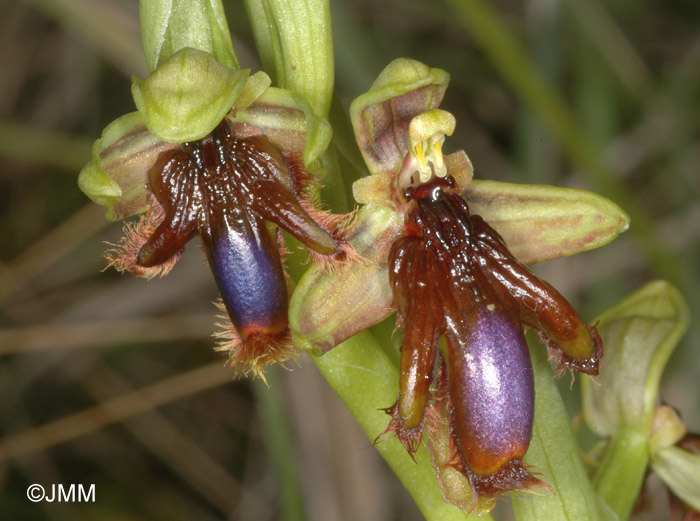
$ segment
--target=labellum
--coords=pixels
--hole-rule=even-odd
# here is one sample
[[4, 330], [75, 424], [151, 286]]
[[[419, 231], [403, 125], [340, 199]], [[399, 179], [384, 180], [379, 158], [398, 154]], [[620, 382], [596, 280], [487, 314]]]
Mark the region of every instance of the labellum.
[[514, 259], [498, 234], [478, 216], [470, 215], [467, 204], [455, 190], [454, 178], [447, 176], [404, 190], [404, 196], [409, 206], [405, 222], [405, 235], [394, 243], [389, 256], [389, 274], [400, 322], [405, 327], [401, 355], [401, 375], [398, 401], [388, 411], [393, 418], [388, 429], [394, 431], [409, 452], [415, 451], [422, 438], [426, 407], [433, 397], [430, 388], [438, 352], [446, 368], [439, 373], [437, 388], [438, 408], [448, 411], [451, 464], [469, 480], [476, 501], [480, 496], [493, 497], [503, 491], [528, 488], [542, 483], [527, 471], [522, 461], [531, 438], [534, 410], [534, 384], [528, 349], [521, 324], [529, 325], [539, 331], [561, 366], [596, 374], [603, 347], [595, 330], [586, 326], [562, 296]]
[[263, 135], [239, 138], [234, 135], [226, 122], [222, 122], [212, 133], [197, 141], [184, 143], [161, 153], [149, 173], [157, 218], [146, 215], [145, 222], [157, 221], [157, 225], [142, 226], [132, 239], [132, 246], [111, 256], [110, 262], [120, 269], [126, 269], [148, 276], [149, 270], [161, 271], [177, 259], [188, 241], [199, 234], [221, 296], [222, 305], [235, 329], [221, 334], [228, 342], [221, 347], [230, 351], [231, 360], [260, 374], [263, 366], [272, 362], [281, 362], [292, 354], [287, 317], [288, 303], [287, 287], [278, 244], [278, 231], [271, 223], [284, 229], [320, 255], [338, 258], [344, 255], [342, 247], [332, 234], [315, 222], [306, 210], [312, 206], [302, 200], [302, 183], [307, 174], [294, 158], [287, 157]]

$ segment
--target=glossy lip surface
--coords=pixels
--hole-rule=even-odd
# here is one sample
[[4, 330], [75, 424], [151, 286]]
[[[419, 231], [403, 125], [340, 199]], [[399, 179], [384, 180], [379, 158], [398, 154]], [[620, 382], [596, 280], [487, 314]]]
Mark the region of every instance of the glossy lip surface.
[[[478, 216], [470, 215], [467, 204], [456, 191], [454, 181], [450, 176], [406, 189], [402, 195], [408, 203], [404, 235], [395, 242], [390, 253], [389, 274], [400, 323], [404, 326], [399, 394], [396, 404], [386, 411], [393, 417], [387, 430], [394, 431], [410, 453], [420, 445], [426, 409], [445, 410], [450, 424], [451, 464], [469, 480], [476, 500], [479, 496], [494, 497], [503, 491], [527, 488], [543, 484], [527, 471], [522, 460], [529, 446], [534, 416], [534, 383], [528, 348], [521, 325], [530, 325], [540, 332], [562, 367], [596, 372], [602, 349], [597, 333], [586, 325], [561, 295], [514, 259], [497, 233]], [[440, 372], [435, 391], [430, 388], [438, 351], [447, 370]], [[428, 405], [432, 396], [441, 403], [440, 407]]]
[[302, 205], [299, 185], [293, 171], [301, 168], [263, 136], [236, 139], [226, 123], [222, 123], [209, 135], [198, 141], [185, 143], [160, 155], [150, 172], [151, 188], [164, 213], [164, 218], [139, 251], [136, 263], [145, 267], [157, 265], [176, 255], [193, 236], [199, 233], [226, 310], [240, 339], [244, 342], [255, 335], [288, 336], [287, 312], [288, 308], [287, 288], [278, 245], [277, 231], [266, 224], [266, 220], [287, 230], [304, 244], [324, 255], [340, 254], [342, 249], [331, 234], [316, 223]]

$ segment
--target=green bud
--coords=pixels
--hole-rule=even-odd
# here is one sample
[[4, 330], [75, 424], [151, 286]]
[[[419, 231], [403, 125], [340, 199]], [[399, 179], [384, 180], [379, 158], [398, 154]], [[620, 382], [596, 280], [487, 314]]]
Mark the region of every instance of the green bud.
[[144, 81], [133, 77], [132, 94], [137, 107], [150, 131], [161, 140], [169, 142], [183, 142], [201, 139], [212, 131], [226, 115], [239, 97], [249, 74], [249, 70], [236, 70], [223, 65], [211, 54], [191, 48], [183, 48], [161, 63], [155, 71]]
[[152, 72], [162, 63], [182, 49], [190, 47], [211, 54], [220, 63], [229, 68], [238, 69], [239, 64], [233, 48], [224, 10], [220, 0], [140, 0], [140, 14], [142, 38], [148, 69]]
[[594, 378], [583, 376], [582, 383], [584, 417], [590, 428], [603, 437], [612, 436], [621, 428], [630, 428], [648, 437], [651, 430], [661, 374], [668, 359], [686, 330], [689, 322], [689, 313], [685, 301], [676, 288], [664, 281], [653, 281], [598, 317], [599, 322], [598, 329], [605, 347], [604, 361], [599, 375]]
[[655, 411], [651, 438], [649, 445], [651, 456], [651, 467], [656, 472], [672, 493], [700, 513], [700, 438], [695, 435], [687, 433], [686, 427], [673, 408], [666, 406], [659, 406]]
[[700, 455], [691, 452], [678, 447], [672, 446], [659, 450], [652, 455], [651, 466], [670, 490], [679, 498], [700, 513]]

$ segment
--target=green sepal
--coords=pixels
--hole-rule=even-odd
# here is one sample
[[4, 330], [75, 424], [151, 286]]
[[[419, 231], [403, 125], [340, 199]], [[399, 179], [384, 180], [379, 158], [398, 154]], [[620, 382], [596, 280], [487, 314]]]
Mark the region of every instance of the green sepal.
[[105, 128], [101, 138], [95, 141], [92, 150], [92, 160], [80, 172], [78, 182], [80, 189], [93, 201], [107, 207], [106, 218], [113, 221], [125, 218], [146, 211], [148, 207], [147, 194], [148, 173], [160, 153], [176, 145], [160, 141], [148, 131], [140, 113], [135, 112], [120, 117]]
[[250, 71], [234, 69], [221, 64], [213, 55], [193, 48], [182, 48], [162, 63], [144, 82], [134, 76], [132, 87], [132, 94], [136, 105], [150, 131], [163, 141], [178, 143], [197, 140], [209, 134], [223, 119], [235, 103], [244, 87]]
[[81, 170], [78, 177], [78, 185], [81, 191], [87, 195], [92, 201], [100, 205], [107, 207], [107, 218], [114, 221], [113, 208], [122, 196], [122, 192], [118, 184], [110, 178], [100, 167], [99, 159], [95, 159], [93, 151], [93, 159], [86, 165]]
[[183, 48], [193, 48], [212, 55], [221, 65], [238, 70], [239, 65], [233, 46], [224, 10], [220, 0], [140, 0], [141, 34], [148, 70], [152, 72], [161, 64]]
[[428, 110], [438, 108], [451, 77], [443, 70], [431, 68], [419, 62], [405, 58], [400, 58], [391, 62], [380, 74], [368, 92], [355, 99], [351, 104], [350, 113], [357, 143], [371, 174], [378, 174], [389, 172], [398, 173], [405, 157], [409, 150], [409, 124], [414, 117]]
[[598, 317], [598, 329], [605, 347], [604, 360], [599, 375], [592, 379], [584, 375], [582, 379], [583, 413], [589, 427], [603, 437], [614, 435], [621, 428], [631, 428], [646, 436], [650, 434], [658, 392], [660, 377], [668, 359], [686, 330], [689, 322], [689, 313], [686, 302], [675, 287], [664, 281], [654, 281], [646, 285]]
[[347, 238], [363, 260], [353, 264], [329, 270], [315, 264], [301, 278], [292, 296], [289, 313], [290, 326], [295, 344], [317, 355], [323, 354], [339, 343], [359, 332], [379, 322], [393, 312], [393, 297], [390, 286], [386, 258], [393, 242], [403, 229], [403, 217], [384, 206], [366, 205], [359, 210], [354, 226]]
[[298, 153], [301, 157], [307, 170], [318, 175], [323, 173], [321, 159], [332, 138], [332, 130], [327, 120], [316, 115], [310, 105], [301, 95], [289, 90], [270, 87], [246, 108], [230, 115], [229, 120], [235, 133], [240, 136], [263, 134], [272, 142], [284, 151]]
[[629, 217], [617, 205], [600, 195], [583, 190], [542, 185], [531, 185], [473, 180], [462, 194], [469, 205], [470, 213], [482, 216], [503, 238], [512, 254], [522, 263], [530, 264], [567, 256], [606, 245], [629, 227]]

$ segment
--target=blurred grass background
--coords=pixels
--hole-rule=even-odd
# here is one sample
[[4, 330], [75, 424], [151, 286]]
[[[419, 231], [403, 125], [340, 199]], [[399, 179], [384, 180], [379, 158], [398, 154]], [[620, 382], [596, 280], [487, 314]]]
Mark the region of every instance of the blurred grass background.
[[[422, 519], [420, 514], [304, 355], [293, 371], [271, 372], [271, 389], [247, 380], [235, 379], [212, 348], [215, 285], [195, 242], [168, 278], [148, 282], [101, 269], [102, 243], [118, 239], [122, 226], [108, 223], [76, 187], [77, 172], [88, 161], [91, 143], [111, 120], [134, 109], [130, 94], [130, 76], [147, 74], [140, 47], [137, 0], [0, 0], [0, 519], [45, 520], [284, 520], [355, 521]], [[594, 0], [465, 1], [333, 0], [337, 90], [345, 103], [366, 90], [383, 67], [396, 56], [407, 56], [447, 70], [453, 76], [443, 107], [457, 115], [458, 127], [445, 150], [466, 149], [480, 178], [581, 187], [609, 196], [632, 215], [632, 228], [606, 248], [537, 266], [535, 270], [561, 290], [588, 320], [648, 280], [663, 276], [679, 286], [697, 319], [700, 314], [700, 4], [694, 0]], [[691, 429], [699, 432], [700, 328], [696, 319], [671, 361], [662, 383], [661, 399], [678, 408]], [[30, 503], [25, 494], [31, 483], [96, 484], [96, 503]], [[241, 66], [260, 69], [242, 4], [224, 0]], [[579, 405], [567, 377], [561, 387], [573, 414]]]

